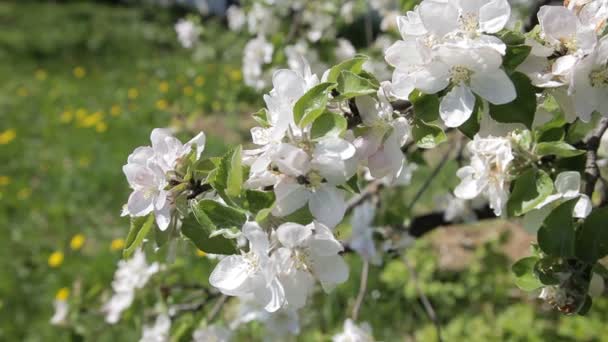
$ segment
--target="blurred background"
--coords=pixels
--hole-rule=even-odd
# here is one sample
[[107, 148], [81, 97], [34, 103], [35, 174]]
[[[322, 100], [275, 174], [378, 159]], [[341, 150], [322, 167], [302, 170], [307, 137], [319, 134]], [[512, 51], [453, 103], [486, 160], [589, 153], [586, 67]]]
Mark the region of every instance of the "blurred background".
[[[98, 310], [109, 288], [128, 228], [128, 219], [120, 217], [120, 210], [130, 191], [121, 170], [129, 153], [137, 146], [148, 144], [152, 127], [172, 127], [183, 140], [203, 129], [208, 137], [206, 155], [220, 155], [229, 145], [248, 141], [253, 122], [249, 115], [264, 105], [260, 93], [244, 85], [241, 65], [246, 36], [229, 30], [223, 13], [235, 1], [48, 1], [3, 0], [0, 4], [0, 259], [0, 341], [130, 341], [139, 339], [142, 321], [141, 308], [148, 299], [141, 298], [118, 325], [106, 326]], [[589, 316], [563, 316], [516, 288], [509, 271], [513, 261], [528, 254], [531, 238], [516, 224], [497, 222], [441, 228], [417, 241], [407, 250], [411, 269], [399, 258], [386, 260], [383, 268], [372, 267], [368, 294], [359, 317], [372, 325], [376, 339], [388, 341], [435, 341], [435, 329], [421, 305], [417, 286], [428, 296], [436, 310], [446, 341], [608, 341], [608, 300], [597, 299]], [[330, 297], [321, 296], [315, 310], [303, 313], [301, 341], [326, 340], [343, 326], [344, 309], [358, 289], [359, 260], [353, 256], [350, 281]], [[175, 277], [206, 285], [209, 268], [214, 263], [188, 244], [182, 244]], [[186, 14], [200, 18], [206, 33], [196, 54], [180, 46], [173, 25]], [[53, 326], [48, 322], [53, 314], [53, 299], [67, 294], [79, 309], [71, 313], [69, 326]], [[453, 187], [456, 164], [446, 167], [434, 187], [444, 189]], [[431, 167], [423, 162], [414, 175], [413, 184], [421, 183]], [[260, 327], [254, 325], [243, 335], [245, 341], [261, 336]], [[425, 201], [432, 203], [435, 195], [430, 190]]]

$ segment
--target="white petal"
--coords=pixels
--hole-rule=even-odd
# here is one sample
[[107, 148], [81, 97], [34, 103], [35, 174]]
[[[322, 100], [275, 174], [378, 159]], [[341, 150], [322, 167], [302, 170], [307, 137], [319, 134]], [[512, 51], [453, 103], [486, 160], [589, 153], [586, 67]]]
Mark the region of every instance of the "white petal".
[[420, 53], [416, 39], [412, 38], [404, 40], [400, 40], [396, 42], [385, 51], [385, 59], [388, 64], [398, 69], [407, 69], [411, 66], [425, 63], [425, 58]]
[[434, 94], [446, 88], [449, 84], [449, 66], [443, 62], [437, 61], [433, 61], [424, 68], [415, 71], [410, 74], [412, 80], [415, 87], [424, 93], [429, 94]]
[[479, 20], [480, 28], [483, 32], [490, 33], [495, 33], [503, 29], [509, 20], [511, 12], [510, 6], [507, 0], [493, 0], [481, 7], [479, 11]]
[[310, 193], [303, 185], [299, 184], [289, 177], [283, 177], [275, 186], [274, 190], [276, 197], [275, 205], [272, 211], [273, 215], [280, 217], [289, 215], [304, 206], [309, 200]]
[[305, 93], [305, 83], [302, 77], [295, 72], [291, 70], [287, 69], [281, 69], [276, 71], [273, 75], [273, 84], [274, 88], [279, 96], [290, 99], [296, 100], [300, 97]]
[[463, 85], [457, 85], [445, 96], [443, 98], [440, 104], [440, 115], [447, 127], [458, 127], [469, 119], [474, 109], [476, 99], [474, 95], [468, 87]]
[[511, 80], [503, 70], [500, 69], [493, 72], [475, 73], [471, 79], [471, 87], [474, 92], [491, 103], [497, 105], [509, 103], [513, 101], [517, 97], [515, 88]]
[[557, 175], [555, 182], [556, 191], [566, 198], [572, 198], [578, 196], [580, 191], [581, 181], [581, 176], [579, 172], [571, 171], [567, 171], [561, 173]]
[[139, 190], [134, 190], [129, 197], [127, 205], [128, 210], [131, 216], [144, 216], [148, 214], [153, 211], [154, 205], [153, 206], [154, 200], [153, 196], [149, 196], [145, 191]]
[[574, 209], [573, 216], [577, 218], [585, 218], [591, 213], [593, 206], [591, 201], [589, 197], [585, 194], [581, 194], [581, 196], [576, 204]]
[[157, 225], [160, 230], [163, 231], [167, 229], [170, 223], [171, 217], [171, 204], [167, 201], [166, 201], [164, 206], [159, 209], [156, 209], [154, 212]]
[[478, 179], [474, 178], [475, 173], [475, 169], [470, 166], [465, 166], [457, 171], [457, 176], [461, 179], [461, 183], [456, 187], [454, 191], [454, 195], [458, 198], [463, 199], [472, 199], [478, 196], [483, 190], [485, 186], [485, 183]]
[[314, 222], [308, 225], [310, 227], [314, 227], [314, 234], [313, 238], [309, 242], [309, 246], [313, 254], [323, 255], [324, 256], [335, 255], [344, 250], [342, 245], [334, 236], [330, 229], [326, 226], [318, 222]]
[[309, 207], [312, 214], [317, 220], [331, 228], [335, 227], [343, 219], [346, 209], [346, 204], [343, 192], [333, 186], [326, 184], [322, 184], [311, 195], [309, 203]]
[[285, 223], [278, 227], [276, 232], [278, 240], [280, 241], [282, 245], [288, 248], [293, 249], [302, 245], [306, 240], [312, 236], [312, 231], [309, 227], [294, 223]]
[[343, 258], [339, 255], [329, 256], [311, 255], [313, 273], [319, 280], [325, 292], [329, 292], [333, 290], [335, 286], [345, 282], [348, 279], [349, 269]]
[[203, 152], [205, 147], [206, 139], [204, 132], [201, 132], [193, 138], [189, 141], [188, 141], [186, 145], [191, 146], [196, 149], [196, 159], [198, 160]]
[[298, 309], [304, 307], [308, 297], [314, 288], [314, 279], [308, 271], [296, 270], [280, 277], [280, 281], [285, 291], [285, 295], [288, 307], [292, 309]]
[[303, 150], [287, 143], [281, 143], [272, 156], [272, 160], [277, 166], [281, 172], [287, 175], [296, 177], [308, 173], [311, 167], [309, 155]]
[[244, 286], [247, 280], [250, 278], [251, 266], [242, 256], [236, 255], [232, 255], [227, 257], [226, 257], [219, 262], [209, 277], [209, 283], [220, 290], [224, 293], [232, 295]]
[[452, 3], [431, 1], [423, 1], [418, 8], [421, 20], [427, 30], [441, 37], [450, 32], [455, 30], [458, 26], [459, 10]]

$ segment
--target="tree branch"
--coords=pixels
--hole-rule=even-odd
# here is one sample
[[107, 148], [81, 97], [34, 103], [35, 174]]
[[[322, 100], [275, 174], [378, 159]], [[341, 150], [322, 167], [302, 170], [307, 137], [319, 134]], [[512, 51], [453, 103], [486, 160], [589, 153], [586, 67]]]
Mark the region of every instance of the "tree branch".
[[418, 277], [414, 267], [412, 267], [407, 257], [404, 257], [404, 263], [410, 274], [415, 286], [416, 291], [429, 318], [433, 323], [435, 327], [437, 336], [439, 342], [442, 342], [441, 327], [439, 322], [435, 311], [431, 303], [427, 297], [422, 290], [418, 281]]
[[369, 183], [365, 189], [358, 196], [351, 199], [347, 204], [346, 214], [345, 215], [352, 211], [356, 207], [375, 196], [386, 186], [380, 178], [379, 180], [375, 180]]
[[597, 163], [597, 153], [602, 137], [608, 128], [608, 117], [602, 117], [597, 127], [586, 137], [585, 141], [587, 152], [587, 157], [585, 171], [585, 185], [584, 192], [591, 198], [595, 189], [596, 184], [600, 176], [600, 172]]
[[219, 297], [215, 304], [209, 313], [207, 317], [207, 323], [209, 323], [213, 321], [217, 316], [221, 310], [226, 301], [227, 301], [228, 297], [227, 295], [221, 295], [223, 296]]
[[357, 321], [359, 311], [366, 293], [367, 288], [367, 284], [369, 269], [369, 260], [363, 260], [363, 264], [361, 274], [359, 291], [353, 308], [351, 317], [353, 321]]

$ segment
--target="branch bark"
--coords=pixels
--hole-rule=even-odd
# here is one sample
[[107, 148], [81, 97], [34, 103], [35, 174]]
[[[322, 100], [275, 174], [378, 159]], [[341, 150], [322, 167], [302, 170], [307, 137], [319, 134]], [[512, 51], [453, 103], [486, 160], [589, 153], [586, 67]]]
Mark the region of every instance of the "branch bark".
[[600, 172], [597, 163], [597, 152], [603, 135], [608, 129], [608, 117], [602, 117], [596, 129], [589, 134], [586, 138], [585, 141], [587, 152], [587, 157], [585, 171], [585, 185], [584, 192], [591, 198], [595, 189], [596, 184], [600, 176]]

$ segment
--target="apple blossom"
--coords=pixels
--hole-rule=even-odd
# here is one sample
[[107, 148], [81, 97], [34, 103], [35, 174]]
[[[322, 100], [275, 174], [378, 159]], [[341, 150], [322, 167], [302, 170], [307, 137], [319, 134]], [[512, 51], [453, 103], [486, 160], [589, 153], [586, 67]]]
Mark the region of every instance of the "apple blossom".
[[371, 334], [371, 328], [368, 323], [362, 323], [360, 326], [356, 324], [351, 319], [347, 319], [344, 323], [344, 327], [342, 332], [333, 336], [332, 339], [333, 342], [372, 342], [375, 340]]
[[144, 325], [143, 328], [142, 336], [139, 341], [142, 342], [167, 342], [170, 340], [170, 336], [171, 320], [169, 316], [165, 314], [159, 314], [156, 318], [154, 324], [150, 325]]

